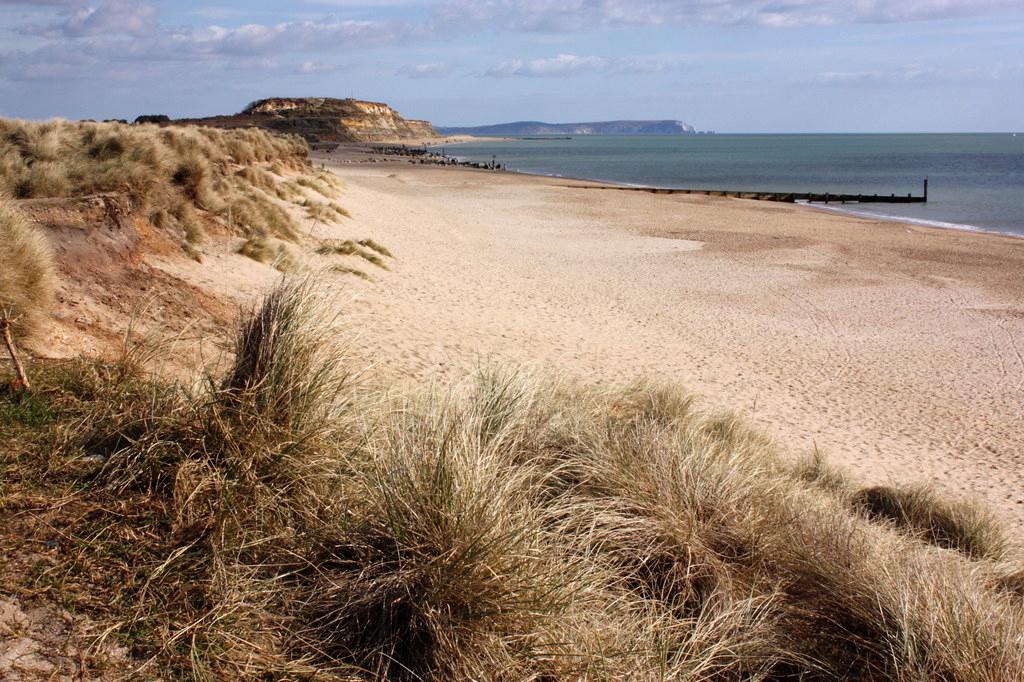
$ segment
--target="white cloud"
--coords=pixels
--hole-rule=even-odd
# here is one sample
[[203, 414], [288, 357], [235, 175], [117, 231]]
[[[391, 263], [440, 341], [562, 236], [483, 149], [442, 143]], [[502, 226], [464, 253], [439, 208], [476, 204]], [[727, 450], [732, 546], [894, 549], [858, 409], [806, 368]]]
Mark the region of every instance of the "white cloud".
[[438, 24], [482, 24], [501, 29], [549, 32], [571, 32], [596, 28], [635, 25], [707, 25], [752, 24], [775, 28], [853, 23], [879, 23], [916, 21], [985, 14], [1005, 9], [1021, 9], [1020, 0], [686, 0], [453, 0], [436, 9], [435, 20]]
[[245, 16], [247, 11], [237, 8], [218, 6], [208, 6], [199, 8], [189, 11], [187, 14], [214, 21], [230, 19]]
[[105, 0], [94, 7], [80, 2], [44, 3], [32, 3], [58, 5], [65, 8], [60, 13], [65, 15], [60, 21], [43, 26], [28, 26], [19, 28], [23, 34], [40, 36], [53, 39], [86, 37], [104, 35], [130, 35], [137, 36], [150, 35], [158, 31], [157, 17], [158, 11], [156, 7], [148, 2], [137, 0]]
[[[430, 39], [456, 31], [573, 31], [634, 25], [751, 23], [774, 27], [858, 22], [905, 21], [990, 12], [1020, 6], [1020, 0], [847, 0], [448, 0], [435, 8], [429, 19], [419, 21], [327, 19], [222, 26], [211, 22], [198, 27], [172, 27], [160, 24], [156, 0], [0, 0], [0, 7], [38, 7], [54, 20], [47, 26], [7, 27], [32, 36], [19, 50], [13, 42], [0, 47], [0, 76], [23, 82], [31, 72], [38, 79], [96, 77], [127, 64], [150, 65], [207, 60], [240, 65], [257, 58], [281, 58], [282, 54], [306, 52], [301, 59], [326, 59], [364, 49]], [[655, 72], [679, 67], [681, 63], [652, 58], [607, 58], [563, 54], [534, 60], [512, 59], [485, 71], [488, 76], [558, 77], [591, 72]], [[401, 67], [397, 74], [412, 78], [439, 77], [451, 72], [448, 64], [430, 63]], [[392, 4], [391, 0], [337, 0], [342, 5], [380, 6]], [[227, 10], [211, 5], [207, 9], [229, 21]], [[417, 0], [394, 0], [400, 4], [427, 4]], [[310, 62], [313, 70], [324, 68], [321, 62]], [[205, 12], [201, 7], [190, 15], [194, 17]]]
[[580, 56], [569, 54], [560, 54], [554, 57], [529, 60], [514, 59], [503, 62], [488, 70], [485, 75], [495, 77], [527, 76], [532, 77], [561, 77], [584, 72], [600, 71], [608, 68], [610, 63], [607, 59], [591, 56]]
[[231, 28], [213, 26], [180, 34], [181, 42], [184, 47], [210, 53], [225, 54], [251, 54], [282, 51], [353, 49], [389, 44], [408, 32], [409, 26], [396, 22], [358, 21], [353, 20], [286, 22], [273, 25], [249, 24]]
[[412, 65], [406, 65], [399, 68], [396, 73], [403, 76], [416, 79], [435, 78], [446, 76], [450, 71], [449, 66], [445, 63], [437, 62], [435, 63], [424, 63]]
[[841, 86], [859, 85], [872, 86], [906, 86], [921, 84], [1010, 80], [1024, 76], [1024, 64], [1001, 63], [988, 67], [967, 67], [953, 68], [931, 65], [906, 65], [889, 70], [831, 71], [820, 73], [811, 80], [812, 84], [830, 86], [836, 85]]
[[305, 4], [330, 6], [339, 7], [353, 7], [357, 8], [380, 7], [406, 7], [436, 4], [436, 0], [304, 0]]
[[[147, 3], [112, 0], [94, 9], [74, 10], [65, 22], [45, 29], [22, 29], [48, 42], [32, 49], [13, 50], [0, 48], [0, 76], [14, 82], [103, 78], [123, 67], [133, 66], [142, 80], [145, 68], [184, 62], [208, 62], [217, 67], [229, 64], [238, 68], [264, 70], [284, 54], [306, 52], [326, 56], [391, 44], [410, 36], [415, 27], [402, 22], [353, 20], [291, 21], [274, 24], [248, 24], [231, 27], [217, 26], [167, 28], [158, 25]], [[305, 71], [300, 61], [298, 73], [325, 72], [325, 62], [311, 60]]]
[[631, 57], [612, 59], [595, 56], [580, 56], [569, 54], [560, 54], [553, 57], [529, 60], [511, 59], [500, 63], [484, 72], [484, 76], [497, 77], [512, 77], [516, 76], [535, 77], [560, 77], [597, 72], [636, 74], [655, 73], [687, 68], [689, 61], [684, 56], [668, 54], [664, 55]]
[[615, 61], [615, 71], [623, 73], [657, 73], [688, 68], [692, 65], [692, 57], [671, 54], [658, 56], [642, 56], [623, 58]]
[[310, 75], [322, 73], [328, 73], [337, 70], [337, 65], [322, 62], [306, 61], [298, 65], [295, 70], [295, 73], [302, 75]]
[[19, 6], [68, 6], [79, 5], [82, 3], [78, 0], [0, 0], [0, 5]]
[[156, 20], [157, 8], [147, 2], [139, 2], [131, 0], [106, 0], [94, 8], [84, 8], [75, 12], [63, 27], [63, 32], [70, 36], [84, 36], [122, 33], [132, 35], [143, 35], [153, 33], [157, 28]]

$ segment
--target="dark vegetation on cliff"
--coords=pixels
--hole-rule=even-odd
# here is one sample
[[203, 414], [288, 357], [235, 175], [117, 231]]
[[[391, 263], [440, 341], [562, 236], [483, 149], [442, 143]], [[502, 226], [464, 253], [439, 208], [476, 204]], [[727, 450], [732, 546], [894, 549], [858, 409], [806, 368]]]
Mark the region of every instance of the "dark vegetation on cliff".
[[148, 374], [149, 351], [129, 346], [119, 363], [70, 362], [35, 366], [38, 388], [29, 396], [0, 398], [2, 591], [25, 598], [47, 596], [96, 622], [96, 636], [128, 646], [139, 678], [236, 679], [876, 679], [1019, 680], [1024, 673], [1024, 588], [1018, 556], [984, 512], [914, 490], [861, 490], [818, 457], [795, 465], [779, 457], [765, 438], [730, 415], [705, 414], [691, 396], [672, 386], [594, 387], [485, 370], [464, 387], [399, 391], [360, 383], [336, 344], [330, 303], [306, 279], [285, 283], [243, 317], [235, 334], [234, 362], [198, 382], [171, 382]]

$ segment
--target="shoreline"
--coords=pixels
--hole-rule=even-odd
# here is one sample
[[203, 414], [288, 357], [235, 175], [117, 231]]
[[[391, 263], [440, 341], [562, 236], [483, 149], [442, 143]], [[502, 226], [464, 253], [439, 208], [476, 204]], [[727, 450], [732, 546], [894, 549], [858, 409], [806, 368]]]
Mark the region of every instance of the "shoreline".
[[[870, 220], [912, 225], [939, 229], [961, 231], [977, 234], [987, 234], [1024, 239], [1024, 234], [991, 229], [973, 225], [902, 217], [885, 214], [875, 214], [868, 212], [862, 212], [836, 206], [817, 205], [804, 202], [795, 202], [791, 205], [808, 209]], [[588, 178], [536, 172], [502, 169], [503, 172], [527, 176], [582, 182], [588, 182], [611, 187], [620, 187], [654, 192], [658, 190], [677, 190], [685, 188], [677, 188], [638, 184], [597, 178]], [[707, 190], [712, 192], [720, 191], [724, 192], [737, 190]], [[739, 199], [749, 201], [756, 201], [753, 199]], [[738, 197], [720, 197], [736, 199]], [[755, 190], [747, 193], [757, 193]]]
[[986, 228], [968, 224], [910, 218], [885, 214], [875, 214], [837, 207], [818, 205], [812, 205], [804, 203], [799, 205], [812, 209], [830, 213], [873, 220], [879, 220], [890, 222], [944, 230], [960, 231], [974, 234], [993, 235], [1020, 239], [1024, 239], [1024, 234]]
[[[873, 214], [840, 207], [804, 202], [795, 202], [790, 205], [812, 210], [875, 221], [887, 222], [939, 229], [961, 231], [977, 234], [985, 234], [1024, 239], [1024, 234], [995, 230], [972, 225], [910, 218], [885, 214]], [[655, 192], [661, 190], [678, 190], [684, 188], [677, 188], [637, 184], [597, 178], [588, 178], [526, 171], [501, 169], [504, 172], [533, 177], [548, 178], [556, 180], [570, 180], [576, 182], [587, 182], [610, 187], [618, 187]], [[733, 197], [718, 197], [751, 201], [758, 200]], [[729, 192], [737, 190], [707, 190], [711, 192]], [[755, 190], [746, 193], [757, 193]]]
[[[903, 217], [886, 214], [877, 214], [834, 206], [797, 201], [791, 205], [813, 210], [876, 221], [888, 222], [940, 229], [962, 231], [977, 234], [989, 234], [1024, 239], [1024, 234], [986, 228], [974, 225]], [[527, 176], [595, 183], [599, 185], [651, 191], [677, 191], [684, 188], [667, 187], [630, 183], [597, 178], [588, 178], [536, 172], [503, 169], [502, 171]], [[741, 190], [706, 190], [710, 192], [732, 192]], [[720, 197], [750, 201], [760, 201], [735, 197]], [[756, 190], [743, 190], [744, 193], [756, 194]], [[693, 194], [699, 194], [700, 190], [694, 190]]]
[[[933, 221], [886, 214], [877, 214], [830, 206], [808, 204], [804, 202], [795, 202], [794, 205], [827, 212], [867, 219], [948, 230], [961, 231], [980, 234], [990, 234], [1024, 239], [1024, 233], [1011, 232], [964, 223], [956, 223], [945, 221]], [[590, 182], [613, 187], [623, 187], [641, 190], [671, 190], [690, 189], [685, 188], [640, 184], [594, 177], [571, 176], [539, 171], [511, 170], [503, 167], [502, 172], [534, 177], [569, 180], [581, 182]], [[442, 143], [445, 146], [484, 141], [489, 142], [503, 142], [513, 138], [477, 138]], [[741, 191], [747, 193], [758, 193], [758, 190], [733, 190], [707, 190], [712, 192], [719, 191]], [[428, 149], [443, 146], [427, 144]], [[449, 158], [465, 160], [460, 157], [449, 155]]]

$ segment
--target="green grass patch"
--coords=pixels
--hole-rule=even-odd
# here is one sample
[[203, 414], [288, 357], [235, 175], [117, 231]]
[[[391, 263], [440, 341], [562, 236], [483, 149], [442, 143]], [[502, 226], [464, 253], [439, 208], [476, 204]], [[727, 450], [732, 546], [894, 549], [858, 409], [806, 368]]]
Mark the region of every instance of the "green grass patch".
[[18, 395], [0, 396], [0, 424], [12, 426], [16, 425], [29, 428], [40, 428], [50, 423], [55, 418], [46, 397], [34, 392], [24, 394]]

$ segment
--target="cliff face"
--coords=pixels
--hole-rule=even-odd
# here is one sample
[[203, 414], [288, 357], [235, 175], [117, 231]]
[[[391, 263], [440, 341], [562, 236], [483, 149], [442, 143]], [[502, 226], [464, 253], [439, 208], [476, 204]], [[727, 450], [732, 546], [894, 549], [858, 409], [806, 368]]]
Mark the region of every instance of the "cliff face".
[[175, 123], [189, 123], [219, 127], [235, 127], [256, 126], [280, 132], [299, 135], [312, 144], [347, 142], [369, 142], [433, 137], [437, 134], [429, 122], [405, 119], [387, 104], [350, 99], [320, 98], [271, 98], [253, 102], [237, 115], [181, 120]]
[[436, 133], [429, 122], [405, 119], [389, 106], [385, 104], [355, 100], [341, 100], [348, 106], [342, 113], [340, 121], [359, 141], [374, 141], [388, 139], [402, 139], [420, 137], [433, 137]]

